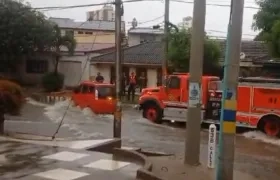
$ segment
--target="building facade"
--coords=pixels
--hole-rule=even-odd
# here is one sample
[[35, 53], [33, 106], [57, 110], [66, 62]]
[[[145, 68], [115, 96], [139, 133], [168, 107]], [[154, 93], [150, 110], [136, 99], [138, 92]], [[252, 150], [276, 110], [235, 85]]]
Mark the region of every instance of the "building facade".
[[[111, 21], [88, 21], [82, 22], [74, 21], [73, 19], [65, 18], [50, 18], [49, 20], [55, 23], [60, 27], [62, 35], [63, 34], [68, 34], [73, 35], [77, 42], [77, 44], [82, 43], [88, 43], [92, 44], [99, 43], [109, 43], [114, 44], [115, 42], [115, 22]], [[125, 22], [122, 22], [122, 32], [125, 33]]]
[[162, 41], [164, 33], [164, 30], [162, 29], [157, 29], [141, 27], [136, 27], [128, 30], [128, 45], [130, 46], [134, 46], [142, 43], [153, 42], [158, 42]]
[[104, 7], [98, 10], [89, 11], [86, 13], [87, 17], [87, 21], [95, 21], [99, 20], [104, 21], [115, 21], [115, 11], [113, 6], [108, 4], [109, 5], [102, 6]]

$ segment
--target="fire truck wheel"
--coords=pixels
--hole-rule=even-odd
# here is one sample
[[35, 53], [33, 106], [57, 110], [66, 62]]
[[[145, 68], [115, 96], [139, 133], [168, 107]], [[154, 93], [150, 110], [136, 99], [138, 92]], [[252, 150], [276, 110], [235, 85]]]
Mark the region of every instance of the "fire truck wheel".
[[268, 116], [264, 118], [263, 123], [263, 130], [268, 136], [279, 137], [280, 137], [280, 118], [276, 116]]
[[161, 123], [161, 111], [159, 107], [155, 105], [148, 105], [144, 108], [143, 113], [143, 117], [144, 117], [150, 121], [154, 123]]

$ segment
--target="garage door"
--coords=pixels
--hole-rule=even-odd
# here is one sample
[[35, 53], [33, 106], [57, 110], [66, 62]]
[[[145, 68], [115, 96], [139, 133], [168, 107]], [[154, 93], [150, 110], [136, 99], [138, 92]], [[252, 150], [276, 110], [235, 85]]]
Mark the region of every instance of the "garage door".
[[81, 62], [69, 61], [61, 61], [59, 64], [59, 72], [60, 72], [65, 75], [64, 85], [72, 87], [78, 85], [81, 78], [82, 73]]

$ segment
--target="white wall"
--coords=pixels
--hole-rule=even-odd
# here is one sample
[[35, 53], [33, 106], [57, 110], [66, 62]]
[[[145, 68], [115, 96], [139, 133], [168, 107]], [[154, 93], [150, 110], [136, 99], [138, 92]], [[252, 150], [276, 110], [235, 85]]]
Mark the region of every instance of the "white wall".
[[147, 83], [147, 87], [156, 87], [157, 85], [157, 70], [155, 69], [147, 69], [147, 78], [148, 76]]
[[92, 64], [91, 66], [90, 64], [89, 75], [90, 76], [92, 76], [96, 77], [98, 72], [102, 73], [101, 74], [104, 78], [104, 82], [108, 82], [109, 84], [111, 75], [110, 72], [110, 66], [108, 65], [100, 65]]

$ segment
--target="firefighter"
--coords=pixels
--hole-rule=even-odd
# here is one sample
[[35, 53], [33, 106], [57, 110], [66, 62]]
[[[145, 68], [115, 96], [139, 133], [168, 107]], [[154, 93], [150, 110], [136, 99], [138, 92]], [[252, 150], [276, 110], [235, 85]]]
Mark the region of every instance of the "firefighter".
[[123, 73], [121, 80], [121, 96], [125, 96], [126, 92], [127, 81], [127, 77], [125, 73]]
[[142, 72], [140, 77], [139, 78], [139, 82], [140, 94], [142, 91], [142, 89], [146, 87], [146, 83], [147, 79], [144, 73], [145, 72]]
[[128, 101], [130, 100], [130, 96], [132, 96], [132, 101], [134, 101], [135, 93], [135, 89], [137, 84], [136, 80], [136, 76], [134, 72], [133, 71], [129, 77], [128, 84], [129, 85], [128, 90]]

